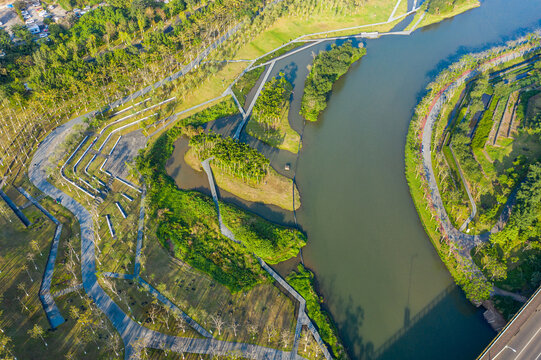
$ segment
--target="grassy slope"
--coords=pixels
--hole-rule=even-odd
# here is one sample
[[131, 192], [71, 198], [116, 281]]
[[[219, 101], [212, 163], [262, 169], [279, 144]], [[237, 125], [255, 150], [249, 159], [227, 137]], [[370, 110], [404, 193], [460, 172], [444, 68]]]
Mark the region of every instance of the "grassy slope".
[[[266, 53], [300, 36], [323, 31], [339, 29], [361, 25], [377, 23], [387, 21], [396, 3], [394, 0], [369, 0], [357, 14], [347, 15], [337, 15], [331, 11], [316, 12], [315, 14], [307, 19], [300, 19], [296, 17], [284, 17], [275, 22], [275, 24], [260, 34], [252, 41], [239, 50], [235, 58], [238, 59], [253, 59]], [[405, 6], [408, 2], [403, 0], [395, 15], [398, 15], [405, 12]], [[357, 32], [366, 31], [362, 29]]]
[[270, 131], [263, 128], [260, 123], [256, 121], [253, 117], [251, 117], [246, 127], [246, 131], [252, 136], [276, 148], [289, 151], [296, 154], [299, 150], [300, 135], [294, 130], [290, 126], [288, 117], [290, 106], [288, 101], [287, 104], [282, 111], [282, 113], [279, 125], [276, 131]]
[[249, 71], [239, 78], [232, 88], [232, 90], [237, 98], [242, 107], [244, 106], [246, 101], [246, 96], [255, 85], [257, 81], [263, 72], [266, 67], [259, 67], [259, 68]]
[[296, 256], [301, 248], [306, 244], [306, 236], [300, 232], [290, 228], [274, 225], [260, 217], [251, 215], [235, 206], [221, 202], [220, 209], [224, 223], [233, 233], [236, 239], [240, 241], [251, 251], [268, 263], [275, 264], [286, 260]]
[[[417, 25], [417, 29], [439, 22], [448, 18], [451, 18], [460, 14], [467, 11], [480, 6], [479, 0], [467, 0], [462, 4], [454, 8], [453, 11], [441, 13], [442, 14], [432, 14], [426, 13], [422, 21]], [[412, 21], [405, 30], [410, 30], [424, 12], [425, 7], [423, 6], [417, 13]]]
[[[88, 343], [83, 341], [79, 344], [81, 337], [81, 329], [69, 315], [69, 308], [73, 306], [80, 307], [82, 303], [80, 297], [74, 293], [55, 299], [61, 313], [68, 321], [60, 326], [55, 332], [48, 332], [49, 325], [38, 297], [38, 293], [42, 275], [47, 259], [49, 248], [54, 232], [54, 224], [48, 220], [36, 207], [32, 206], [23, 211], [35, 224], [26, 230], [14, 215], [9, 215], [10, 223], [4, 216], [0, 216], [0, 292], [1, 296], [0, 309], [3, 313], [0, 317], [0, 326], [12, 340], [13, 352], [18, 359], [64, 358], [66, 353], [73, 352], [76, 358], [109, 359], [118, 359], [123, 358], [122, 349], [118, 358], [114, 357], [111, 351], [104, 346], [104, 339], [97, 339], [101, 349], [97, 349], [94, 342]], [[26, 332], [35, 324], [41, 326], [45, 331], [45, 339], [48, 344], [46, 348], [41, 339], [31, 339]], [[36, 240], [43, 255], [33, 250], [30, 245], [31, 240]], [[30, 253], [34, 253], [36, 257], [35, 261], [38, 269], [25, 257]], [[30, 281], [28, 274], [21, 268], [25, 263], [34, 281]], [[29, 296], [17, 288], [18, 284], [24, 284]], [[18, 296], [29, 309], [29, 313], [24, 309], [18, 299]], [[116, 334], [109, 322], [105, 320], [110, 331]], [[54, 216], [61, 219], [58, 212], [52, 211]], [[16, 204], [22, 207], [25, 201]], [[87, 355], [82, 354], [85, 350]], [[100, 311], [97, 316], [102, 315]]]
[[[271, 167], [268, 175], [260, 184], [254, 185], [248, 184], [234, 177], [215, 167], [211, 164], [213, 173], [218, 187], [231, 193], [241, 198], [249, 201], [275, 205], [290, 211], [293, 210], [293, 184], [291, 179], [279, 174]], [[191, 149], [186, 152], [185, 157], [186, 163], [196, 170], [201, 171], [200, 161], [196, 157]], [[301, 204], [298, 190], [295, 185], [295, 209], [299, 208]]]
[[[269, 342], [264, 332], [268, 326], [274, 326], [278, 333], [289, 331], [293, 335], [295, 325], [295, 304], [275, 286], [270, 282], [259, 284], [247, 291], [232, 293], [224, 286], [207, 275], [193, 268], [173, 257], [170, 250], [160, 246], [155, 236], [156, 222], [149, 222], [148, 236], [142, 251], [146, 260], [142, 268], [141, 276], [156, 288], [161, 288], [163, 293], [181, 309], [208, 330], [212, 330], [215, 336], [224, 340], [258, 344], [275, 348], [283, 348], [278, 335]], [[208, 316], [220, 313], [228, 324], [235, 320], [241, 325], [237, 330], [237, 337], [229, 326], [225, 326], [220, 337]], [[249, 330], [248, 324], [253, 324], [256, 328], [259, 336], [253, 336]], [[292, 343], [292, 335], [289, 343], [289, 349]]]

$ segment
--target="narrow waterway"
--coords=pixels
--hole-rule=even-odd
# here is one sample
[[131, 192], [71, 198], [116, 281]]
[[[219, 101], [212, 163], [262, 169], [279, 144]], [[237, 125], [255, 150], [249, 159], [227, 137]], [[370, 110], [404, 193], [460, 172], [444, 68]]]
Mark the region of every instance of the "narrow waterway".
[[[456, 287], [433, 248], [420, 223], [409, 193], [404, 174], [404, 149], [407, 130], [413, 110], [431, 79], [442, 69], [463, 54], [482, 50], [523, 34], [541, 25], [541, 2], [537, 0], [484, 0], [481, 7], [408, 36], [391, 36], [366, 41], [367, 55], [358, 63], [336, 85], [326, 110], [318, 123], [306, 123], [299, 161], [290, 153], [271, 150], [244, 134], [241, 138], [266, 153], [277, 170], [291, 177], [294, 173], [283, 170], [284, 163], [291, 163], [302, 198], [302, 206], [297, 213], [298, 224], [308, 233], [309, 242], [303, 251], [305, 264], [316, 272], [320, 291], [337, 324], [346, 346], [354, 359], [474, 359], [495, 334], [482, 317], [482, 311], [473, 307]], [[300, 132], [303, 128], [303, 121], [298, 115], [301, 91], [311, 58], [311, 53], [330, 45], [322, 44], [278, 62], [273, 70], [274, 75], [283, 70], [295, 86], [290, 115], [292, 126]], [[196, 188], [204, 192], [207, 185], [203, 176], [194, 175], [181, 161], [182, 145], [180, 140], [167, 170], [183, 188]], [[236, 201], [241, 205], [274, 221], [292, 223], [292, 214], [278, 209]], [[222, 196], [232, 199], [230, 194], [222, 192]]]

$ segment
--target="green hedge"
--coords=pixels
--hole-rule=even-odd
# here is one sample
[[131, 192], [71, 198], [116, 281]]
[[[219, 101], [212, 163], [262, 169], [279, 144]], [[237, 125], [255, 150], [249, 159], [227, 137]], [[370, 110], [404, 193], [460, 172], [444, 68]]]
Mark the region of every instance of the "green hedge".
[[314, 274], [302, 265], [298, 265], [298, 272], [293, 272], [286, 278], [287, 282], [306, 300], [306, 310], [309, 317], [315, 324], [323, 341], [331, 347], [334, 359], [347, 359], [348, 357], [346, 352], [339, 340], [336, 329], [328, 313], [322, 309], [321, 305], [323, 301], [317, 294], [314, 288]]
[[221, 202], [220, 206], [223, 222], [233, 233], [236, 239], [240, 241], [252, 252], [269, 264], [275, 264], [286, 260], [296, 256], [301, 248], [306, 244], [306, 236], [298, 230], [276, 225], [269, 222], [258, 216], [246, 212], [232, 205]]
[[326, 107], [334, 82], [347, 72], [350, 66], [366, 54], [366, 48], [354, 48], [349, 41], [340, 46], [333, 45], [331, 50], [323, 52], [316, 56], [306, 81], [301, 106], [300, 114], [310, 121], [317, 121], [318, 116]]
[[178, 258], [207, 274], [234, 292], [248, 289], [268, 279], [268, 275], [263, 271], [252, 251], [257, 250], [257, 245], [267, 249], [267, 243], [276, 244], [274, 258], [285, 258], [304, 244], [305, 240], [300, 232], [274, 225], [252, 214], [227, 206], [223, 209], [227, 217], [235, 215], [240, 219], [233, 227], [247, 246], [232, 241], [223, 236], [220, 231], [215, 206], [211, 198], [198, 192], [180, 190], [166, 173], [165, 166], [173, 151], [174, 143], [188, 125], [198, 125], [231, 114], [233, 110], [230, 101], [225, 101], [183, 120], [162, 135], [147, 149], [136, 158], [138, 169], [145, 179], [148, 190], [147, 199], [148, 213], [158, 221], [157, 236], [161, 244], [169, 250]]

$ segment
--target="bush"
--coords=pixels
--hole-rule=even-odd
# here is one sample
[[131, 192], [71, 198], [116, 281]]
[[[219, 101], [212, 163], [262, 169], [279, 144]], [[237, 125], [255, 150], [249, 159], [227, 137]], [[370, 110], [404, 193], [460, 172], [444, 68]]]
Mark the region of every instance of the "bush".
[[[228, 239], [221, 234], [214, 204], [210, 197], [194, 191], [184, 191], [177, 188], [173, 180], [165, 173], [165, 164], [173, 152], [173, 143], [185, 130], [186, 126], [207, 122], [231, 113], [232, 109], [231, 102], [223, 102], [183, 120], [159, 137], [146, 151], [141, 153], [136, 159], [138, 170], [145, 178], [148, 190], [147, 196], [149, 212], [159, 223], [157, 234], [160, 243], [178, 258], [207, 274], [234, 292], [248, 289], [265, 280], [267, 276], [260, 266], [252, 251], [258, 252], [272, 260], [287, 259], [305, 243], [305, 238], [300, 232], [272, 224], [256, 216], [230, 206], [224, 206], [224, 214], [233, 225], [233, 229], [246, 246], [239, 244]], [[237, 217], [236, 223], [231, 217]]]
[[366, 54], [366, 49], [362, 48], [354, 48], [349, 41], [340, 46], [333, 45], [331, 50], [320, 53], [315, 59], [305, 85], [300, 114], [310, 121], [316, 121], [320, 113], [326, 108], [328, 98], [332, 90], [333, 83], [346, 73], [350, 66]]
[[322, 300], [317, 294], [314, 288], [314, 274], [302, 265], [298, 265], [298, 272], [292, 272], [287, 278], [287, 282], [306, 300], [306, 310], [308, 315], [314, 322], [318, 329], [322, 340], [331, 347], [334, 357], [338, 359], [346, 359], [347, 355], [339, 340], [336, 329], [333, 324], [330, 316], [321, 307]]

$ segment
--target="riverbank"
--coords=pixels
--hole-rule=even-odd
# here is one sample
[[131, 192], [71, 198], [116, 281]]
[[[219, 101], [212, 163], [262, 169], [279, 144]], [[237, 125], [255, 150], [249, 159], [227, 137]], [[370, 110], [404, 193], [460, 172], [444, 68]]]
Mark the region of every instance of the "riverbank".
[[[269, 167], [268, 173], [264, 179], [258, 184], [248, 184], [218, 168], [211, 163], [211, 167], [218, 187], [225, 190], [242, 199], [253, 202], [275, 205], [290, 211], [298, 209], [301, 204], [301, 198], [298, 190], [291, 180], [279, 174], [271, 167]], [[194, 149], [189, 149], [184, 156], [185, 162], [196, 171], [202, 171], [201, 163], [195, 154]], [[293, 208], [293, 200], [295, 204]]]
[[538, 47], [539, 39], [534, 36], [531, 42], [523, 38], [496, 52], [487, 51], [483, 53], [466, 56], [442, 72], [428, 88], [429, 92], [421, 101], [417, 107], [409, 128], [405, 154], [406, 176], [412, 197], [422, 223], [441, 258], [448, 268], [456, 282], [461, 286], [469, 300], [477, 304], [488, 299], [492, 286], [471, 258], [470, 251], [480, 244], [488, 240], [488, 236], [467, 235], [456, 229], [451, 223], [442, 201], [432, 166], [433, 155], [439, 143], [437, 135], [443, 133], [443, 127], [435, 127], [438, 122], [448, 123], [446, 118], [441, 118], [442, 107], [451, 99], [457, 99], [455, 93], [465, 81], [473, 78], [481, 73], [532, 54]]
[[[406, 28], [407, 31], [413, 28], [414, 24], [419, 28], [425, 27], [433, 24], [438, 23], [444, 20], [452, 18], [460, 14], [475, 8], [481, 6], [480, 0], [466, 0], [462, 1], [459, 5], [453, 5], [453, 8], [445, 11], [440, 11], [436, 9], [430, 11], [431, 4], [439, 1], [432, 1], [428, 0], [423, 3], [411, 23]], [[420, 19], [423, 13], [425, 14], [424, 18]], [[419, 22], [417, 25], [418, 20]]]

